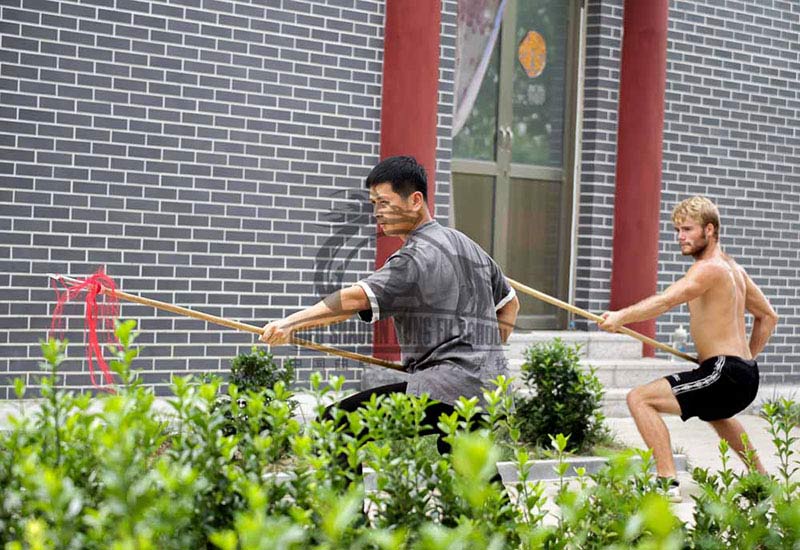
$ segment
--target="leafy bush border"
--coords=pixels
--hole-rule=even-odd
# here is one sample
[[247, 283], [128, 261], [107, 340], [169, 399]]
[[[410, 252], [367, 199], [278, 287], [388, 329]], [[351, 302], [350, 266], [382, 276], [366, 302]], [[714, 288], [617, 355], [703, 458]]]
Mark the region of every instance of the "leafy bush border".
[[[800, 503], [793, 446], [792, 403], [769, 404], [763, 409], [781, 462], [779, 475], [735, 474], [728, 466], [728, 448], [722, 444], [723, 470], [715, 473], [696, 468], [692, 474], [699, 487], [692, 526], [679, 521], [649, 474], [650, 453], [621, 453], [601, 472], [566, 482], [568, 438], [560, 434], [550, 440], [559, 463], [553, 509], [548, 504], [546, 484], [529, 480], [529, 453], [522, 444], [515, 447], [520, 481], [504, 487], [493, 476], [499, 454], [495, 433], [502, 430], [515, 445], [520, 442], [520, 427], [513, 414], [508, 380], [498, 379], [496, 389], [486, 394], [489, 423], [476, 431], [467, 430], [479, 411], [476, 400], [460, 400], [455, 414], [439, 419], [454, 450], [444, 457], [421, 453], [420, 420], [428, 399], [401, 395], [373, 401], [365, 410], [347, 414], [347, 423], [368, 425], [385, 438], [366, 442], [336, 430], [333, 421], [314, 420], [302, 426], [292, 417], [291, 393], [282, 381], [264, 392], [248, 392], [242, 409], [236, 385], [230, 385], [228, 411], [214, 409], [221, 383], [176, 378], [169, 404], [176, 420], [174, 433], [153, 411], [154, 392], [141, 386], [129, 367], [136, 356], [134, 323], [117, 326], [121, 343], [110, 365], [124, 381], [116, 394], [94, 397], [57, 390], [55, 382], [67, 343], [55, 341], [43, 342], [44, 403], [35, 418], [11, 418], [11, 430], [0, 435], [0, 542], [6, 550], [39, 549], [151, 549], [219, 548], [224, 550], [270, 548], [484, 549], [517, 548], [791, 548], [800, 544]], [[341, 379], [326, 387], [316, 375], [312, 381], [320, 413], [327, 393], [341, 390]], [[365, 492], [362, 474], [352, 467], [362, 462], [375, 470], [375, 491]], [[287, 447], [295, 458], [290, 476], [279, 476], [281, 457]], [[236, 433], [224, 433], [225, 413], [243, 419]], [[392, 445], [391, 441], [402, 436], [405, 445]], [[347, 456], [344, 468], [336, 458]]]

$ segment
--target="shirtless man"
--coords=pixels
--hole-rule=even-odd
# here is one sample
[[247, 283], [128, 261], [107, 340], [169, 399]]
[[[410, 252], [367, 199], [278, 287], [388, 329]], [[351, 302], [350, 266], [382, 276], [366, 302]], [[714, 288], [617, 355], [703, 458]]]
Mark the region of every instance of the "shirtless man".
[[[666, 479], [668, 497], [676, 502], [681, 500], [667, 427], [661, 417], [660, 413], [680, 415], [684, 421], [693, 416], [708, 422], [742, 459], [752, 450], [741, 441], [746, 430], [733, 416], [745, 409], [756, 397], [759, 381], [759, 373], [755, 359], [765, 346], [777, 323], [778, 317], [761, 291], [741, 266], [723, 252], [719, 243], [719, 214], [715, 204], [705, 197], [696, 196], [683, 201], [675, 207], [672, 217], [682, 254], [694, 256], [695, 262], [683, 277], [664, 291], [618, 311], [603, 313], [599, 327], [612, 333], [625, 324], [653, 318], [680, 304], [688, 302], [690, 314], [690, 332], [696, 347], [700, 366], [694, 370], [677, 373], [633, 389], [627, 396], [628, 406], [645, 443], [653, 450], [658, 476]], [[753, 325], [749, 343], [746, 337], [745, 310], [754, 315]], [[755, 469], [766, 472], [753, 451]]]

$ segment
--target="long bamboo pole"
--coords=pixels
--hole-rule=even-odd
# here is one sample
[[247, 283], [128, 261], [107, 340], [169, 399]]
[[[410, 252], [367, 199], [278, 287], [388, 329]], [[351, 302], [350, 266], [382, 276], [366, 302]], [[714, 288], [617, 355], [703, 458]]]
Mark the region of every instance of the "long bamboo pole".
[[[112, 291], [105, 287], [101, 287], [101, 292], [128, 301], [148, 306], [188, 317], [231, 328], [260, 335], [262, 334], [262, 328], [252, 325], [216, 316], [168, 303], [147, 298], [117, 290]], [[369, 356], [315, 343], [311, 341], [295, 337], [291, 337], [289, 343], [333, 355], [401, 371], [405, 370], [402, 365]], [[62, 275], [50, 275], [51, 278], [75, 284], [83, 281]]]
[[[565, 310], [593, 321], [598, 322], [603, 321], [602, 317], [582, 309], [532, 288], [507, 277], [507, 279], [510, 285], [518, 291]], [[676, 349], [626, 327], [619, 327], [619, 332], [625, 334], [645, 343], [689, 361], [697, 363], [697, 358]]]

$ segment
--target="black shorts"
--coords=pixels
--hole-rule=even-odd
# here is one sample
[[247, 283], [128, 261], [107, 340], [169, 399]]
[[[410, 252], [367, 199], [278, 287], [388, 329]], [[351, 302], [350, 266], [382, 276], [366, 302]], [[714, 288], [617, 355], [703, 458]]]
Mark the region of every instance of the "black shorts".
[[695, 416], [705, 421], [709, 421], [729, 418], [745, 409], [755, 399], [759, 385], [759, 373], [756, 361], [743, 359], [735, 356], [716, 356], [706, 360], [696, 369], [670, 375], [666, 377], [681, 408], [681, 417], [684, 421]]

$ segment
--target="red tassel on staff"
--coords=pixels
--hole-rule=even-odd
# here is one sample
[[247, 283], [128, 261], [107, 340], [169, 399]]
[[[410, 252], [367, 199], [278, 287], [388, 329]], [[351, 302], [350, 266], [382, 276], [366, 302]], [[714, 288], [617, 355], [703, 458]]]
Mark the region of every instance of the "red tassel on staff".
[[[110, 295], [114, 300], [114, 304], [119, 299], [153, 307], [161, 310], [259, 335], [263, 333], [263, 328], [193, 310], [179, 306], [123, 292], [115, 288], [112, 281], [106, 277], [104, 273], [100, 271], [87, 281], [82, 281], [65, 276], [55, 275], [50, 276], [65, 285], [69, 285], [68, 289], [74, 294], [79, 293], [82, 288], [89, 288], [91, 296], [87, 296], [87, 320], [99, 318], [97, 314], [89, 314], [90, 310], [97, 311], [96, 298], [97, 293]], [[397, 370], [405, 371], [405, 366], [373, 357], [328, 346], [323, 345], [296, 337], [292, 337], [289, 343], [333, 355]], [[97, 338], [95, 334], [95, 357], [101, 359], [100, 347], [96, 343]], [[102, 315], [108, 321], [117, 314], [115, 305], [112, 315]], [[64, 298], [64, 302], [70, 298]], [[91, 282], [95, 284], [86, 285]]]
[[[116, 288], [112, 279], [101, 268], [89, 278], [81, 281], [66, 280], [60, 277], [54, 279], [53, 286], [57, 296], [57, 302], [52, 319], [50, 337], [63, 334], [63, 311], [65, 304], [79, 296], [81, 292], [86, 291], [85, 302], [85, 324], [84, 329], [87, 345], [86, 352], [91, 381], [95, 387], [100, 387], [97, 383], [95, 377], [95, 360], [104, 377], [105, 384], [114, 385], [113, 375], [103, 357], [103, 352], [98, 335], [98, 329], [103, 332], [107, 343], [118, 343], [115, 333], [114, 321], [120, 312], [116, 296]], [[58, 282], [64, 287], [63, 292], [59, 290]], [[105, 296], [98, 304], [98, 295]]]

